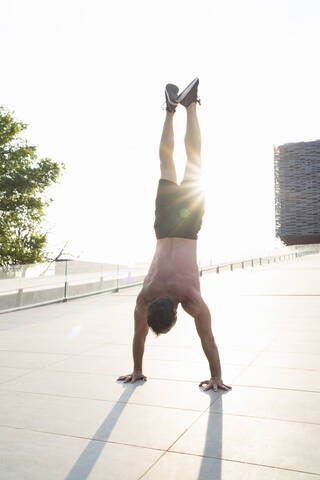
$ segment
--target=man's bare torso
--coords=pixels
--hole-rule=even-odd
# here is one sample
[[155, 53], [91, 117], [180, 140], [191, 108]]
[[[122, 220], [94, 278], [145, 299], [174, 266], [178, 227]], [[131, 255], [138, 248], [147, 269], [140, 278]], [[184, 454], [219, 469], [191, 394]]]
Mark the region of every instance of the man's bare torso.
[[199, 273], [197, 263], [197, 240], [186, 239], [182, 238], [165, 238], [157, 240], [156, 250], [150, 267], [139, 296], [141, 301], [146, 305], [150, 303], [157, 298], [166, 296], [171, 297], [176, 306], [179, 302], [185, 307], [193, 298], [200, 296], [200, 286]]

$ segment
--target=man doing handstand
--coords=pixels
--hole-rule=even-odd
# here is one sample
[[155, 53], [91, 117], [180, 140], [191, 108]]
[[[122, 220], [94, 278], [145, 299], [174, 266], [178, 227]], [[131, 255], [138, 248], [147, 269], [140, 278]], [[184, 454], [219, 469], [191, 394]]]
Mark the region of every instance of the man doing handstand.
[[[169, 332], [176, 322], [178, 303], [182, 305], [183, 309], [194, 318], [197, 331], [200, 338], [203, 350], [208, 360], [212, 378], [201, 382], [199, 386], [206, 385], [205, 390], [212, 388], [215, 392], [220, 388], [227, 391], [231, 388], [223, 383], [221, 376], [221, 368], [218, 350], [212, 331], [210, 312], [200, 293], [200, 283], [197, 262], [197, 236], [201, 226], [204, 209], [204, 198], [201, 182], [201, 135], [196, 111], [197, 91], [199, 81], [197, 77], [182, 93], [178, 95], [178, 87], [171, 84], [166, 85], [166, 118], [164, 123], [159, 152], [160, 156], [161, 178], [158, 186], [154, 227], [157, 239], [156, 249], [152, 262], [137, 299], [134, 314], [135, 325], [134, 329], [133, 348], [134, 369], [132, 373], [117, 379], [133, 383], [140, 378], [146, 380], [142, 370], [142, 361], [146, 336], [150, 328], [157, 335]], [[183, 181], [178, 186], [173, 156], [174, 143], [173, 124], [173, 115], [178, 104], [184, 105], [187, 112], [187, 125], [185, 139], [187, 159]]]

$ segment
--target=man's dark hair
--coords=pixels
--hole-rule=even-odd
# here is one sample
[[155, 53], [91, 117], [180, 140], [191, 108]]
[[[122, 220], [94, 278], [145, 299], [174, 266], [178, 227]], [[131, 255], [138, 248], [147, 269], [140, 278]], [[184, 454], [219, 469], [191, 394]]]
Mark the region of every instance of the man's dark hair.
[[173, 302], [168, 298], [159, 298], [150, 304], [147, 310], [147, 322], [149, 326], [157, 336], [162, 333], [170, 327], [175, 323], [175, 314]]

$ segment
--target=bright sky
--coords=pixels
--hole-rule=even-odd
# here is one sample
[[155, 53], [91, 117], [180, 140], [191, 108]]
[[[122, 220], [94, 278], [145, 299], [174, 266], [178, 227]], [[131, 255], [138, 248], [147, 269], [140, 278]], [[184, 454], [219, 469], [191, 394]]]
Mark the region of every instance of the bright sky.
[[[50, 191], [54, 201], [48, 212], [48, 227], [51, 231], [50, 243], [56, 251], [69, 239], [68, 251], [83, 258], [116, 261], [150, 260], [155, 244], [153, 227], [155, 193], [159, 177], [158, 147], [165, 112], [161, 110], [166, 82], [175, 83], [182, 89], [196, 76], [200, 77], [199, 94], [203, 105], [198, 109], [203, 141], [202, 156], [207, 198], [207, 207], [199, 243], [199, 260], [214, 259], [223, 252], [233, 252], [235, 244], [252, 251], [270, 247], [274, 241], [273, 145], [289, 141], [319, 139], [320, 83], [319, 45], [320, 41], [320, 2], [316, 0], [164, 0], [157, 2], [146, 0], [54, 0], [1, 0], [0, 8], [2, 74], [0, 78], [1, 104], [14, 111], [17, 118], [29, 124], [26, 137], [38, 147], [39, 155], [65, 162], [67, 169], [59, 184]], [[184, 107], [180, 107], [175, 116], [175, 158], [180, 179], [184, 167], [185, 157], [183, 139], [186, 119]]]

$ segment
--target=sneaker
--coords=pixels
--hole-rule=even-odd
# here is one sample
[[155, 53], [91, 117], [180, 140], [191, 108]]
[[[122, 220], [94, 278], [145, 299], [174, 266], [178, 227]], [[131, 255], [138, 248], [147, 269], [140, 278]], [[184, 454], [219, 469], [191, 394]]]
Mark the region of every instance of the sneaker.
[[198, 99], [197, 95], [197, 91], [199, 83], [199, 79], [195, 78], [180, 94], [177, 99], [177, 102], [181, 104], [186, 107], [187, 107], [192, 103], [197, 102], [201, 105], [200, 99]]
[[176, 85], [171, 84], [167, 84], [166, 87], [165, 91], [166, 105], [166, 110], [169, 112], [175, 112], [175, 110], [178, 104], [177, 100], [177, 96], [179, 89]]

